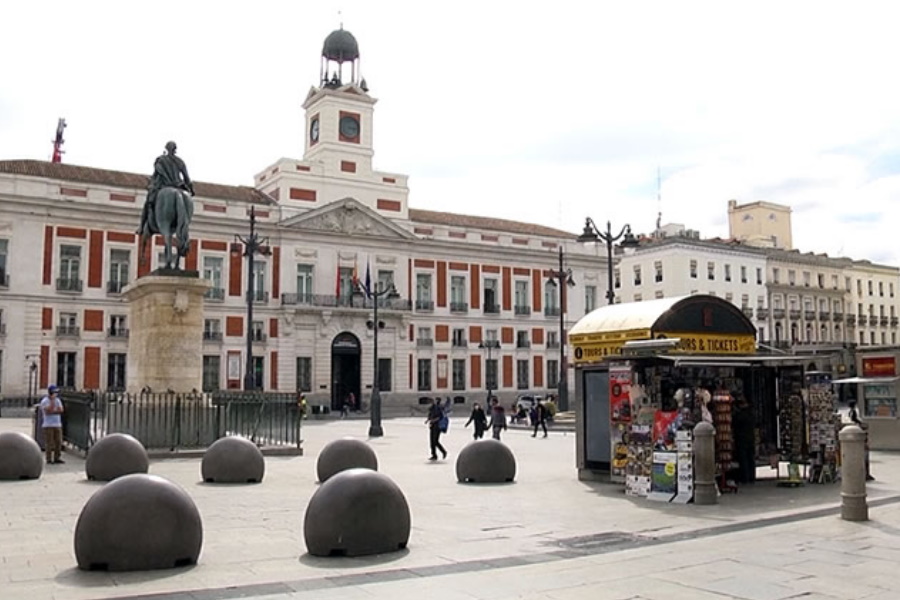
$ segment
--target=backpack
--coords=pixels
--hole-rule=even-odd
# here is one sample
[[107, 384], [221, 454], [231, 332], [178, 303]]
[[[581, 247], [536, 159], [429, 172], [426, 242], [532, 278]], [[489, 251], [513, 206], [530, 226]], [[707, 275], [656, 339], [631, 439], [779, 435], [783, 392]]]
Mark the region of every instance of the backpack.
[[438, 424], [439, 428], [442, 433], [447, 433], [449, 426], [449, 419], [445, 412], [444, 413], [442, 409], [440, 420], [439, 418]]

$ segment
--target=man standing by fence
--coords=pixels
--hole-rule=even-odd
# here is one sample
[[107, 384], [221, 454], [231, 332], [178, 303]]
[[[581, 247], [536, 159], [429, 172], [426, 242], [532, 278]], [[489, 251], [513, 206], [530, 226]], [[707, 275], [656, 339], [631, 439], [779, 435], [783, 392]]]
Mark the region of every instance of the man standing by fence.
[[61, 458], [62, 440], [62, 416], [64, 409], [62, 402], [59, 397], [59, 388], [55, 385], [49, 385], [48, 394], [41, 400], [39, 408], [42, 414], [42, 427], [45, 441], [46, 457], [46, 462], [58, 464], [65, 463]]

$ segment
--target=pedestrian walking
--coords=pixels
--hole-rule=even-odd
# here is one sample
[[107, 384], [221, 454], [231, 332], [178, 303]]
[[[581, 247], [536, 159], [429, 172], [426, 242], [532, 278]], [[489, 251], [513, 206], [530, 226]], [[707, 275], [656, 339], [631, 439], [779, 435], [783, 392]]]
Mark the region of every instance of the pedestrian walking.
[[446, 431], [446, 422], [447, 418], [442, 407], [440, 397], [435, 397], [433, 403], [430, 408], [425, 422], [429, 428], [430, 446], [431, 454], [429, 460], [433, 461], [437, 461], [437, 450], [440, 450], [443, 458], [447, 458], [447, 452], [440, 442], [440, 437], [442, 430]]
[[506, 417], [504, 408], [499, 403], [497, 397], [491, 399], [491, 418], [490, 427], [492, 430], [492, 435], [493, 439], [500, 440], [500, 431], [507, 429]]
[[482, 439], [485, 431], [487, 428], [487, 419], [483, 408], [478, 403], [474, 403], [472, 411], [469, 419], [464, 426], [467, 427], [470, 423], [474, 423], [474, 429], [473, 438], [476, 440]]
[[534, 415], [532, 419], [534, 428], [534, 431], [532, 437], [536, 437], [539, 427], [543, 427], [543, 436], [545, 439], [548, 435], [546, 423], [547, 413], [548, 412], [546, 407], [542, 402], [538, 401], [534, 408]]
[[46, 457], [47, 464], [60, 464], [65, 462], [61, 459], [62, 441], [62, 415], [64, 411], [63, 404], [59, 396], [59, 388], [55, 385], [49, 385], [48, 393], [40, 402], [39, 409], [42, 414], [42, 427], [45, 441]]

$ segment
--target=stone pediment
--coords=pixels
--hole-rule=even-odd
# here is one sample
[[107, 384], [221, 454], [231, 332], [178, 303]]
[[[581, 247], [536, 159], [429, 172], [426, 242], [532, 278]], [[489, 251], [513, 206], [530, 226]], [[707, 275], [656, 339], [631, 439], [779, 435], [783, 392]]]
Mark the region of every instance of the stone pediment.
[[308, 230], [340, 234], [405, 239], [416, 239], [411, 233], [370, 209], [355, 199], [349, 197], [344, 199], [285, 220], [281, 225], [287, 228]]

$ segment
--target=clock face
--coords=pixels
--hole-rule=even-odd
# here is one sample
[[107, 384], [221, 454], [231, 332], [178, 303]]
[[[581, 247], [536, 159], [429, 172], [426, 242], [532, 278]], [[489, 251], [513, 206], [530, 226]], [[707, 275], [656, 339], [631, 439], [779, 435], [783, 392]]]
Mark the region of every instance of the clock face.
[[341, 135], [346, 138], [353, 139], [357, 138], [359, 136], [360, 128], [359, 121], [354, 116], [345, 116], [340, 119], [339, 127]]
[[319, 138], [319, 119], [313, 119], [310, 125], [310, 130], [309, 134], [311, 142], [317, 142]]

